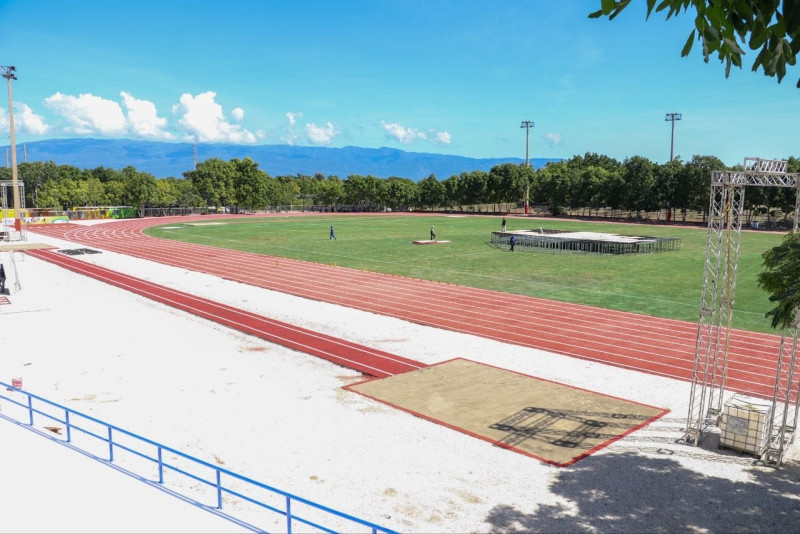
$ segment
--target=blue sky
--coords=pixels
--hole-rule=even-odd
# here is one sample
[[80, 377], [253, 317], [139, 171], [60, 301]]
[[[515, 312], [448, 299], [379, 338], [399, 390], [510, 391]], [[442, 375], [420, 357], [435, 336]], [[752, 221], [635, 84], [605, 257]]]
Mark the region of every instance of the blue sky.
[[[640, 154], [662, 164], [670, 158], [670, 123], [664, 120], [666, 112], [681, 112], [684, 119], [675, 124], [675, 154], [688, 161], [694, 154], [719, 156], [727, 165], [741, 163], [744, 157], [783, 158], [799, 155], [800, 89], [795, 88], [800, 68], [792, 67], [782, 83], [749, 70], [754, 52], [726, 80], [723, 67], [714, 57], [705, 65], [698, 42], [687, 59], [679, 54], [693, 26], [691, 13], [666, 22], [660, 13], [645, 22], [645, 1], [640, 0], [613, 21], [586, 17], [599, 6], [601, 0], [510, 0], [228, 1], [75, 1], [0, 0], [0, 65], [16, 65], [19, 80], [13, 82], [16, 143], [53, 138], [84, 137], [262, 144], [381, 147], [476, 157], [525, 157], [524, 120], [535, 121], [530, 140], [531, 157], [564, 158], [593, 151], [620, 159]], [[0, 109], [0, 145], [8, 145], [8, 102], [4, 97]]]

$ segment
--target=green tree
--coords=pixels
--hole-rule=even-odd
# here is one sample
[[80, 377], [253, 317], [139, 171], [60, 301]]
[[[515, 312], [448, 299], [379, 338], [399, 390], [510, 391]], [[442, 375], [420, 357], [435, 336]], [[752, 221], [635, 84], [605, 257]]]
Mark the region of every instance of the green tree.
[[564, 162], [556, 162], [548, 164], [537, 172], [537, 180], [539, 184], [536, 190], [536, 196], [535, 198], [537, 203], [544, 203], [548, 205], [553, 215], [559, 215], [568, 204], [571, 187], [571, 175], [574, 171]]
[[452, 175], [443, 182], [445, 193], [445, 202], [448, 207], [454, 207], [462, 205], [462, 194], [460, 188], [460, 177], [457, 175]]
[[788, 232], [781, 244], [765, 252], [762, 256], [764, 260], [763, 264], [765, 269], [758, 276], [758, 286], [770, 294], [769, 301], [776, 303], [775, 307], [764, 315], [772, 318], [771, 323], [772, 327], [788, 327], [795, 319], [797, 309], [800, 304], [800, 233]]
[[137, 171], [133, 166], [128, 166], [120, 171], [120, 176], [124, 185], [122, 198], [123, 204], [131, 206], [138, 207], [140, 216], [144, 216], [144, 208], [149, 207], [156, 197], [157, 186], [155, 177], [148, 173]]
[[[779, 84], [785, 75], [787, 65], [795, 65], [797, 56], [800, 51], [800, 3], [796, 0], [658, 0], [647, 0], [647, 18], [654, 12], [666, 12], [667, 19], [692, 9], [694, 13], [694, 26], [681, 52], [682, 58], [689, 54], [696, 38], [701, 43], [704, 60], [708, 62], [710, 56], [716, 53], [718, 58], [725, 66], [725, 76], [729, 77], [731, 65], [741, 68], [744, 50], [740, 44], [748, 46], [752, 50], [760, 50], [753, 63], [752, 70], [756, 73], [760, 68], [766, 76], [777, 77]], [[608, 16], [611, 21], [630, 4], [631, 0], [601, 0], [601, 9], [590, 14], [590, 19]], [[800, 79], [796, 85], [800, 89]]]
[[490, 175], [486, 171], [474, 170], [476, 171], [466, 172], [462, 173], [459, 179], [459, 189], [461, 193], [461, 199], [464, 204], [475, 204], [479, 205], [484, 202], [487, 196], [488, 176]]
[[678, 157], [662, 165], [656, 166], [655, 173], [655, 184], [657, 195], [658, 208], [667, 210], [670, 215], [674, 208], [679, 208], [685, 204], [685, 196], [681, 190], [681, 184], [684, 173], [684, 166], [682, 161]]
[[345, 193], [343, 182], [336, 176], [329, 176], [321, 182], [320, 201], [327, 206], [332, 206], [335, 212], [337, 204], [339, 204], [344, 197]]
[[443, 184], [437, 180], [435, 174], [430, 174], [427, 178], [420, 180], [417, 184], [418, 197], [417, 202], [424, 207], [431, 207], [431, 208], [444, 206], [445, 202], [445, 188]]
[[350, 205], [357, 206], [364, 210], [369, 210], [373, 209], [379, 205], [379, 196], [380, 180], [373, 176], [351, 175], [344, 181], [345, 202]]
[[230, 163], [217, 158], [213, 158], [197, 164], [196, 169], [183, 173], [184, 177], [191, 181], [199, 195], [204, 199], [206, 205], [220, 207], [229, 205], [235, 198], [234, 183], [235, 171]]
[[234, 158], [229, 162], [233, 175], [233, 181], [232, 186], [234, 193], [233, 199], [236, 205], [245, 208], [255, 208], [262, 207], [267, 205], [267, 194], [272, 184], [267, 183], [271, 180], [267, 174], [258, 168], [258, 164], [248, 157], [246, 157], [242, 160]]
[[704, 221], [709, 207], [710, 187], [712, 172], [726, 170], [726, 166], [719, 158], [712, 156], [706, 156], [694, 155], [692, 159], [685, 163], [684, 170], [685, 175], [682, 182], [687, 191], [687, 196], [686, 207], [682, 209], [682, 214], [685, 221], [686, 210], [698, 211], [704, 214]]
[[637, 212], [637, 217], [640, 217], [642, 211], [647, 211], [656, 207], [655, 182], [654, 164], [649, 159], [639, 156], [634, 156], [625, 160], [623, 167], [622, 176], [625, 182], [627, 193], [624, 206], [629, 210]]
[[503, 163], [492, 168], [489, 175], [489, 181], [490, 187], [493, 191], [494, 201], [499, 202], [517, 202], [524, 201], [530, 185], [533, 179], [534, 173], [533, 169], [523, 164]]

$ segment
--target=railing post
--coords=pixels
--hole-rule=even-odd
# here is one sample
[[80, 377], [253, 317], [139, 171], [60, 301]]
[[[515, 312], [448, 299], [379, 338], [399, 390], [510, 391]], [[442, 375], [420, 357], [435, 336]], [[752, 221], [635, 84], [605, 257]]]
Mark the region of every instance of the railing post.
[[108, 429], [108, 433], [109, 453], [109, 461], [113, 463], [113, 442], [112, 433], [112, 429], [109, 425]]
[[158, 465], [159, 483], [162, 484], [163, 482], [163, 467], [162, 452], [162, 448], [159, 446], [157, 450], [158, 461]]
[[221, 477], [220, 472], [217, 468], [216, 473], [216, 478], [217, 496], [218, 506], [217, 504], [217, 509], [222, 509], [222, 498], [221, 483], [220, 481]]
[[71, 427], [69, 417], [69, 410], [65, 409], [65, 413], [66, 435], [66, 442], [71, 442]]
[[286, 506], [287, 528], [287, 534], [292, 534], [292, 526], [291, 503], [291, 499], [287, 494], [286, 499]]
[[32, 406], [32, 398], [30, 394], [28, 394], [28, 399], [29, 421], [29, 426], [33, 426], [34, 422], [34, 414]]

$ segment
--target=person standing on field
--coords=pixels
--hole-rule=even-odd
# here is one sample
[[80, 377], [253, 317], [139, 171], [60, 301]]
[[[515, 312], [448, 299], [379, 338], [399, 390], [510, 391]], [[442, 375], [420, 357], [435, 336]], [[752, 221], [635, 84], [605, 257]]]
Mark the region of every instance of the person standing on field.
[[510, 243], [510, 251], [513, 252], [515, 247], [516, 241], [516, 237], [515, 235], [511, 235], [509, 243]]
[[433, 226], [431, 226], [430, 233], [430, 239], [431, 241], [435, 241], [436, 240], [435, 227]]
[[503, 217], [502, 222], [501, 231], [505, 233], [506, 231], [506, 219], [507, 218]]
[[333, 225], [332, 227], [331, 225], [330, 230], [329, 240], [334, 239], [332, 240], [337, 240]]

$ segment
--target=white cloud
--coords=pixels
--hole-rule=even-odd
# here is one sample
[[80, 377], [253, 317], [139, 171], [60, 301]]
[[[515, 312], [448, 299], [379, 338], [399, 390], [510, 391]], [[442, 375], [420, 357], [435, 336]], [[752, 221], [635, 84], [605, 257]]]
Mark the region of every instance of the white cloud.
[[413, 128], [407, 128], [397, 123], [386, 123], [383, 119], [380, 123], [387, 134], [389, 136], [404, 144], [409, 144], [415, 141], [418, 135], [418, 130]]
[[434, 139], [437, 144], [444, 145], [451, 145], [452, 137], [450, 133], [446, 131], [435, 132], [436, 134]]
[[287, 134], [283, 139], [289, 146], [294, 146], [296, 142], [301, 136], [295, 132], [294, 127], [298, 119], [303, 117], [303, 112], [287, 112], [285, 115], [288, 120]]
[[155, 104], [149, 101], [137, 99], [128, 93], [123, 91], [121, 95], [127, 111], [128, 126], [132, 132], [141, 137], [159, 139], [175, 139], [174, 135], [164, 129], [167, 125], [167, 119], [158, 117]]
[[561, 134], [552, 132], [548, 132], [544, 134], [544, 138], [548, 140], [550, 148], [554, 148], [560, 145], [562, 141]]
[[418, 140], [440, 145], [449, 145], [451, 142], [451, 134], [445, 131], [430, 130], [424, 131], [411, 127], [406, 127], [398, 123], [388, 123], [382, 120], [380, 123], [388, 137], [392, 138], [403, 144], [410, 144]]
[[82, 94], [77, 97], [62, 94], [58, 92], [44, 100], [45, 105], [67, 120], [70, 125], [65, 130], [79, 134], [88, 134], [99, 133], [103, 135], [116, 135], [125, 134], [127, 127], [126, 120], [119, 103], [89, 94]]
[[305, 125], [307, 137], [311, 143], [319, 145], [327, 145], [331, 144], [333, 137], [339, 133], [331, 122], [327, 122], [325, 127], [318, 126], [314, 123], [309, 123]]
[[236, 107], [238, 108], [234, 108], [231, 112], [232, 117], [236, 120], [239, 121], [243, 120], [244, 116], [244, 110], [240, 107]]
[[215, 101], [216, 93], [209, 91], [196, 96], [186, 93], [181, 95], [179, 104], [173, 106], [173, 112], [181, 117], [178, 123], [185, 129], [187, 139], [195, 139], [200, 142], [254, 143], [257, 139], [256, 135], [238, 125], [232, 124], [226, 120], [221, 106]]
[[[41, 135], [47, 132], [51, 128], [44, 121], [43, 117], [37, 114], [27, 105], [16, 101], [14, 118], [15, 126], [15, 132], [36, 135]], [[0, 128], [7, 129], [10, 125], [9, 116], [4, 108], [0, 108]]]
[[294, 126], [298, 118], [302, 118], [304, 113], [300, 112], [295, 113], [291, 112], [287, 112], [286, 115], [289, 121], [290, 126]]

